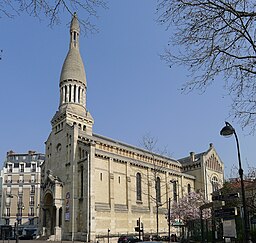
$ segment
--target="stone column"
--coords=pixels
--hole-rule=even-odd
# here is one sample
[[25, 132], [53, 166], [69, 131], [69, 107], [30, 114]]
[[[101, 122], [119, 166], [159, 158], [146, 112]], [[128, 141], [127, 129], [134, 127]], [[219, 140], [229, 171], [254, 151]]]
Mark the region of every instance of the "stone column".
[[59, 227], [59, 213], [60, 207], [56, 207], [56, 213], [55, 228], [55, 241], [61, 241], [61, 227]]
[[61, 91], [61, 102], [62, 104], [65, 103], [65, 95], [66, 97], [65, 90], [65, 86], [62, 86]]
[[83, 94], [81, 86], [79, 90], [80, 92], [79, 98], [80, 96], [79, 103], [82, 104], [83, 104]]
[[74, 85], [71, 85], [71, 102], [74, 102], [75, 97], [74, 96]]
[[83, 91], [83, 106], [87, 107], [86, 106], [86, 88], [84, 88]]
[[69, 85], [65, 86], [67, 87], [66, 100], [66, 102], [69, 102], [70, 98], [69, 96], [70, 92], [69, 89]]

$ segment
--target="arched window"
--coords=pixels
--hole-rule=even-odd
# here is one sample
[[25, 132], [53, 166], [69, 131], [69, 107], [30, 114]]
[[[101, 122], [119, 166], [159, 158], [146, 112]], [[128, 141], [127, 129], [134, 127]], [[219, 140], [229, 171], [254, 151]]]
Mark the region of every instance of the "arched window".
[[161, 184], [160, 179], [158, 176], [156, 179], [156, 186], [155, 184], [156, 192], [156, 198], [157, 202], [161, 202]]
[[141, 175], [142, 174], [138, 173], [136, 175], [136, 200], [138, 201], [142, 201], [142, 197], [141, 184]]
[[218, 183], [219, 185], [218, 180], [219, 179], [215, 176], [213, 176], [211, 180], [212, 186], [212, 192], [218, 191], [219, 187], [218, 189]]
[[191, 190], [191, 185], [189, 183], [187, 186], [187, 193], [190, 194]]
[[177, 181], [173, 181], [173, 199], [176, 203], [177, 201], [178, 196], [177, 191]]

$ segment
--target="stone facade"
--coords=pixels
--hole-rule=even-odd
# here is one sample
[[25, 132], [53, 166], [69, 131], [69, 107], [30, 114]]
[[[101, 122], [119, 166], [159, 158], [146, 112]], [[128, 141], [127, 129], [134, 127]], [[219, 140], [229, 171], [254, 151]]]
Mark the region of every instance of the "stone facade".
[[[134, 228], [139, 217], [143, 224], [145, 233], [156, 233], [157, 221], [160, 234], [167, 231], [168, 227], [165, 217], [169, 198], [175, 200], [190, 191], [200, 189], [207, 197], [212, 187], [209, 183], [205, 184], [207, 177], [211, 178], [215, 171], [215, 167], [205, 167], [205, 159], [195, 170], [180, 161], [157, 154], [117, 141], [93, 133], [93, 119], [86, 107], [86, 95], [87, 83], [83, 64], [79, 50], [79, 25], [76, 15], [74, 15], [70, 26], [70, 44], [68, 53], [63, 65], [60, 80], [60, 105], [51, 122], [52, 130], [46, 142], [46, 160], [42, 167], [42, 186], [41, 197], [42, 231], [44, 235], [50, 236], [51, 240], [72, 240], [95, 241], [99, 235], [107, 235], [108, 231], [112, 235], [135, 233]], [[212, 147], [205, 153], [204, 158], [208, 161], [213, 153], [219, 165], [217, 176], [218, 181], [223, 181], [223, 164]]]
[[193, 175], [196, 179], [195, 182], [195, 186], [196, 190], [203, 193], [206, 200], [211, 201], [212, 192], [217, 190], [217, 189], [221, 188], [224, 182], [224, 165], [217, 153], [212, 143], [211, 143], [208, 150], [202, 153], [195, 154], [194, 152], [190, 152], [190, 156], [178, 160], [182, 165], [182, 171], [187, 174]]

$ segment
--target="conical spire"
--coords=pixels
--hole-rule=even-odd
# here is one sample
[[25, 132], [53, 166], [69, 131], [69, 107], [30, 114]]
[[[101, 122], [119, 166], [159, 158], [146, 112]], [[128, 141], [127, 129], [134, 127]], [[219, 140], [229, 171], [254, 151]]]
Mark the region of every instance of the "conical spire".
[[80, 53], [79, 48], [79, 39], [80, 31], [79, 22], [75, 13], [72, 18], [70, 26], [70, 41], [69, 50], [63, 65], [60, 78], [60, 107], [63, 108], [72, 105], [78, 105], [85, 109], [86, 103], [86, 78], [84, 66]]

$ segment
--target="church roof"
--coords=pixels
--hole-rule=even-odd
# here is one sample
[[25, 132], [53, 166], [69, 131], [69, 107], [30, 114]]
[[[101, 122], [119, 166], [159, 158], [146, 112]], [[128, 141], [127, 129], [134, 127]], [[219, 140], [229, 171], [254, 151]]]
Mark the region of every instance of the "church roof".
[[209, 150], [203, 151], [205, 152], [197, 153], [192, 152], [191, 151], [190, 156], [189, 156], [182, 158], [178, 159], [179, 162], [184, 165], [184, 164], [193, 163], [199, 161], [202, 157], [207, 155], [210, 151], [214, 149], [215, 150], [213, 145], [211, 142], [210, 145], [208, 149]]

